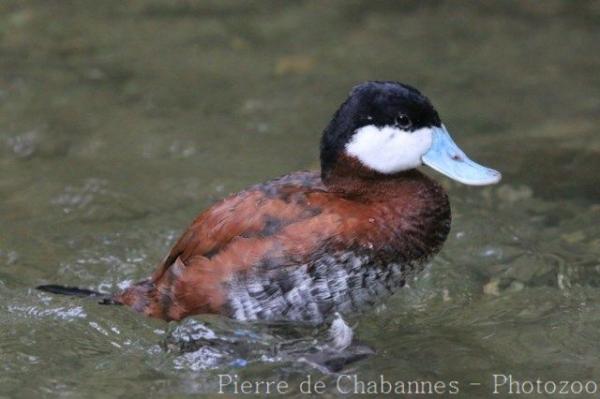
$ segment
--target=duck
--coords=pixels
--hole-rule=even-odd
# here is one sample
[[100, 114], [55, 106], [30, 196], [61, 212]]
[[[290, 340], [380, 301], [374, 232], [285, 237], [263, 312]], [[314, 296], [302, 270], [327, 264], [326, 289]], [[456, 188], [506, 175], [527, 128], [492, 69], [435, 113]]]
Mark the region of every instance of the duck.
[[168, 321], [178, 321], [193, 315], [215, 314], [245, 322], [291, 322], [321, 324], [336, 315], [348, 315], [365, 311], [398, 291], [423, 270], [428, 261], [439, 252], [450, 231], [451, 209], [447, 193], [440, 184], [418, 169], [422, 164], [460, 183], [478, 186], [498, 183], [502, 177], [499, 172], [475, 163], [456, 145], [429, 99], [413, 86], [393, 81], [367, 81], [354, 86], [345, 101], [340, 105], [323, 132], [320, 144], [320, 171], [299, 171], [256, 185], [223, 199], [199, 214], [177, 241], [150, 277], [113, 294], [56, 285], [41, 285], [37, 289], [58, 294], [101, 297], [104, 304], [123, 305], [147, 316]]

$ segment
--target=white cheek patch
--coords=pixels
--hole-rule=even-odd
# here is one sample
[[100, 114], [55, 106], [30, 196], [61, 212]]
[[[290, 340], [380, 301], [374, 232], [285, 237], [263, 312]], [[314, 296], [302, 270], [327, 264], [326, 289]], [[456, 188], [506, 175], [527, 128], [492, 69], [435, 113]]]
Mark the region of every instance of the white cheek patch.
[[347, 154], [355, 157], [366, 166], [381, 173], [390, 174], [414, 168], [422, 164], [421, 157], [428, 151], [432, 144], [432, 128], [422, 128], [411, 132], [392, 126], [385, 126], [381, 128], [373, 125], [368, 125], [356, 130], [352, 138], [346, 145]]

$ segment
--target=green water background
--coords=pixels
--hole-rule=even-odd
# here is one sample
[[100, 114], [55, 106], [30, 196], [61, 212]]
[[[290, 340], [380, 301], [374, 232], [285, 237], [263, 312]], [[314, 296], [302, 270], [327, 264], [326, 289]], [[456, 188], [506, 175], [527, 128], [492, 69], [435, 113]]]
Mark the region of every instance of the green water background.
[[348, 1], [26, 1], [4, 0], [0, 6], [0, 398], [74, 397], [173, 397], [216, 392], [217, 374], [232, 371], [252, 380], [285, 378], [294, 383], [309, 373], [328, 382], [335, 397], [334, 376], [324, 376], [312, 368], [287, 362], [252, 362], [248, 367], [199, 370], [193, 358], [166, 351], [162, 343], [173, 326], [89, 301], [52, 297], [31, 289], [40, 283], [55, 282], [111, 291], [148, 275], [189, 221], [206, 206], [230, 192], [294, 170], [318, 167], [318, 139], [330, 116], [355, 83], [371, 79], [398, 80], [415, 85], [431, 98], [456, 140], [472, 158], [503, 172], [504, 182], [494, 187], [468, 189], [436, 176], [449, 190], [454, 214], [453, 229], [444, 249], [414, 285], [360, 320], [356, 332], [377, 354], [351, 367], [365, 381], [383, 375], [392, 380], [425, 379], [461, 382], [461, 397], [481, 398], [490, 394], [492, 373], [511, 373], [517, 378], [600, 380], [600, 50], [600, 1], [500, 1], [496, 2]]

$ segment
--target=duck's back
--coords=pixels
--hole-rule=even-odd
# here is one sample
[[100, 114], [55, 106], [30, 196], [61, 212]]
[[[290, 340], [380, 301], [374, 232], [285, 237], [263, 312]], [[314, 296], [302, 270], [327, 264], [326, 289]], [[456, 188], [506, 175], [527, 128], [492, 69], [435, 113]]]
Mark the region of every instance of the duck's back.
[[361, 195], [347, 195], [327, 188], [316, 172], [298, 172], [249, 189], [221, 201], [200, 215], [177, 242], [166, 259], [150, 279], [133, 286], [116, 296], [116, 300], [154, 317], [177, 320], [192, 314], [205, 313], [219, 313], [241, 320], [277, 320], [321, 322], [336, 311], [344, 313], [358, 310], [387, 296], [405, 284], [407, 278], [440, 248], [449, 230], [450, 212], [446, 195], [438, 185], [420, 173], [414, 171], [397, 178], [374, 183]]

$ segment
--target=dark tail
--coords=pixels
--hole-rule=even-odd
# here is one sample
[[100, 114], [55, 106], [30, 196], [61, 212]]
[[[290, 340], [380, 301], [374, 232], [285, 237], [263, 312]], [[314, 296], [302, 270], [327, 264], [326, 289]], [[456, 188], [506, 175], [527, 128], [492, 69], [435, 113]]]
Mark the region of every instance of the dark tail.
[[41, 285], [36, 287], [38, 290], [54, 294], [69, 296], [98, 298], [100, 300], [99, 304], [106, 305], [119, 305], [121, 304], [113, 299], [112, 295], [103, 293], [96, 291], [74, 287], [70, 287], [50, 284], [52, 285]]

